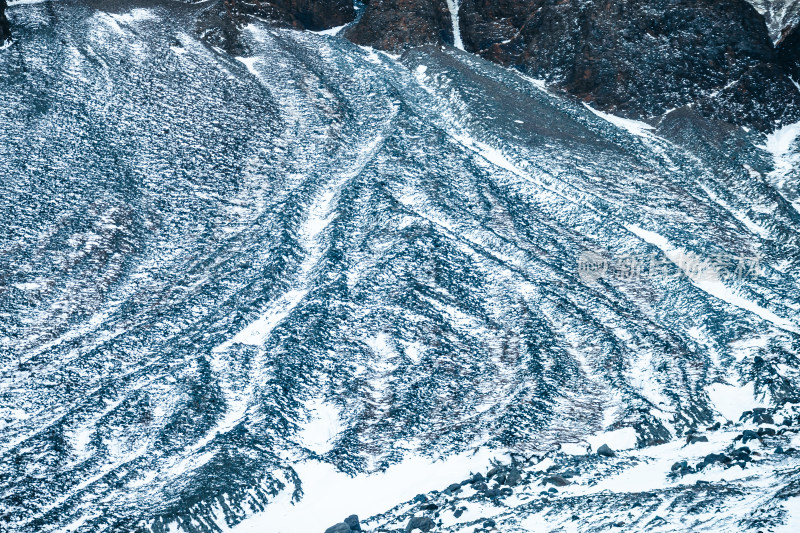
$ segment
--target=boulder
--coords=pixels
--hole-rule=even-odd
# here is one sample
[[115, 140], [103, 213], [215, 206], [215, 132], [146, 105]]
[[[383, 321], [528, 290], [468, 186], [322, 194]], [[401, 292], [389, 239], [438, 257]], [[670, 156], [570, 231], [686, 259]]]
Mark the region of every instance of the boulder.
[[350, 533], [351, 531], [350, 526], [345, 523], [338, 523], [326, 529], [324, 533]]
[[447, 494], [453, 494], [458, 492], [461, 491], [461, 484], [459, 483], [453, 483], [447, 487], [444, 492]]
[[520, 471], [516, 467], [512, 467], [509, 471], [507, 475], [506, 474], [505, 484], [511, 486], [516, 486], [522, 482], [522, 476]]
[[671, 470], [671, 471], [675, 472], [680, 470], [683, 469], [688, 468], [688, 465], [687, 461], [679, 461], [681, 462], [676, 462], [672, 465]]
[[754, 413], [753, 418], [753, 423], [760, 425], [761, 424], [774, 424], [774, 419], [770, 414], [766, 413]]
[[432, 531], [435, 526], [435, 522], [431, 518], [425, 517], [412, 517], [406, 526], [405, 531], [407, 533], [417, 530], [424, 532]]
[[714, 453], [707, 455], [704, 459], [702, 464], [705, 466], [711, 465], [717, 463], [727, 464], [731, 463], [732, 459], [726, 455], [722, 454], [715, 454]]
[[772, 428], [768, 427], [759, 427], [757, 433], [759, 437], [764, 436], [773, 436], [776, 434], [776, 430]]
[[752, 440], [757, 440], [759, 439], [759, 435], [755, 432], [751, 430], [744, 430], [741, 436], [742, 443], [745, 444], [749, 441]]
[[700, 442], [708, 442], [708, 438], [706, 436], [696, 435], [690, 435], [688, 436], [687, 437], [687, 444], [694, 444]]
[[615, 457], [616, 455], [614, 451], [606, 444], [603, 444], [598, 448], [596, 453], [601, 456], [608, 457]]
[[546, 477], [541, 481], [543, 485], [551, 484], [555, 486], [565, 486], [571, 483], [563, 477], [559, 475], [554, 475]]
[[349, 515], [343, 522], [348, 525], [351, 531], [356, 531], [361, 532], [360, 522], [357, 515]]
[[480, 473], [477, 473], [473, 475], [471, 479], [471, 483], [476, 483], [485, 481], [485, 477]]

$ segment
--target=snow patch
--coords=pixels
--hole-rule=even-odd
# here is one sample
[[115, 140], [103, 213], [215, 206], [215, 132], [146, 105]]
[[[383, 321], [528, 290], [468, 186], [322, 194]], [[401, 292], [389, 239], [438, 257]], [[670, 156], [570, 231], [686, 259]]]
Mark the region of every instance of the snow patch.
[[707, 390], [708, 395], [716, 411], [727, 419], [735, 422], [738, 421], [742, 413], [755, 407], [766, 407], [766, 405], [755, 400], [754, 384], [751, 382], [741, 386], [718, 383], [713, 383]]
[[457, 479], [466, 479], [472, 472], [483, 471], [492, 458], [500, 458], [498, 453], [486, 449], [473, 454], [466, 453], [452, 456], [440, 461], [424, 457], [412, 456], [380, 473], [364, 474], [352, 477], [338, 471], [330, 464], [317, 461], [307, 461], [293, 466], [302, 483], [304, 497], [298, 502], [292, 502], [292, 490], [286, 489], [264, 511], [249, 518], [232, 529], [236, 533], [305, 533], [324, 530], [352, 513], [362, 517], [373, 516], [412, 498], [417, 494], [442, 489]]
[[627, 131], [632, 134], [641, 137], [651, 137], [650, 131], [654, 129], [652, 126], [643, 122], [630, 119], [627, 119], [599, 111], [584, 103], [584, 106], [594, 114], [599, 117], [616, 126]]
[[306, 403], [306, 407], [309, 413], [309, 419], [305, 426], [302, 427], [299, 433], [299, 437], [303, 446], [308, 449], [320, 455], [327, 453], [332, 448], [335, 438], [344, 428], [341, 422], [339, 409], [335, 406], [327, 403], [319, 399]]
[[249, 72], [255, 76], [259, 75], [258, 71], [254, 68], [256, 61], [257, 63], [260, 57], [252, 57], [248, 58], [240, 56], [238, 56], [234, 59], [244, 64]]
[[637, 435], [635, 430], [629, 426], [621, 429], [599, 433], [587, 438], [592, 450], [595, 451], [604, 444], [608, 445], [613, 450], [623, 450], [635, 448], [637, 441]]
[[668, 240], [657, 233], [646, 230], [634, 225], [625, 225], [626, 228], [646, 242], [655, 246], [661, 250], [669, 260], [682, 270], [695, 286], [707, 293], [731, 305], [752, 313], [771, 323], [781, 329], [795, 333], [800, 333], [800, 328], [791, 321], [778, 316], [772, 312], [741, 296], [725, 285], [708, 271], [685, 268], [686, 259], [690, 254], [686, 251], [670, 244]]

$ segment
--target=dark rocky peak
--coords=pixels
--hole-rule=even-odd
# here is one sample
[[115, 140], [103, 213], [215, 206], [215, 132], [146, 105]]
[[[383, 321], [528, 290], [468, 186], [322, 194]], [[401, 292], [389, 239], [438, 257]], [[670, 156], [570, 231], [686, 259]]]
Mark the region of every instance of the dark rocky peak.
[[[461, 35], [466, 49], [498, 63], [519, 68], [533, 76], [545, 79], [602, 109], [637, 118], [659, 115], [672, 108], [702, 102], [704, 114], [770, 129], [776, 119], [786, 122], [797, 120], [800, 107], [800, 94], [776, 63], [776, 56], [763, 17], [745, 0], [614, 0], [608, 1], [566, 0], [536, 0], [532, 2], [481, 0], [463, 0], [460, 12]], [[714, 98], [727, 91], [725, 97], [719, 106], [713, 105]], [[737, 115], [741, 104], [749, 107], [740, 119]], [[755, 77], [761, 79], [756, 88], [751, 85]], [[783, 99], [782, 105], [771, 99], [777, 96]]]
[[446, 0], [371, 0], [359, 22], [347, 32], [347, 38], [358, 44], [390, 51], [400, 51], [409, 47], [430, 44], [453, 44], [453, 31], [452, 18]]
[[3, 45], [11, 39], [10, 24], [6, 16], [7, 0], [0, 0], [0, 45]]

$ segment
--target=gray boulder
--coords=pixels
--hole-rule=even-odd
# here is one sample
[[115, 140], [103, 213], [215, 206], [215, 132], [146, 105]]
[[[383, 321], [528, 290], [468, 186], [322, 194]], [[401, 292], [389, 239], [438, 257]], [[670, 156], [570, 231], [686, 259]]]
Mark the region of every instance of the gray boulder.
[[608, 457], [615, 457], [616, 455], [614, 451], [606, 444], [601, 445], [597, 450], [597, 454], [601, 456]]
[[415, 530], [426, 532], [431, 531], [435, 527], [435, 523], [431, 518], [425, 517], [412, 517], [409, 521], [405, 529], [405, 533], [409, 533]]
[[350, 533], [351, 531], [350, 526], [345, 523], [338, 523], [326, 529], [324, 533]]
[[347, 517], [343, 522], [348, 525], [351, 531], [361, 531], [360, 522], [357, 515], [354, 514]]

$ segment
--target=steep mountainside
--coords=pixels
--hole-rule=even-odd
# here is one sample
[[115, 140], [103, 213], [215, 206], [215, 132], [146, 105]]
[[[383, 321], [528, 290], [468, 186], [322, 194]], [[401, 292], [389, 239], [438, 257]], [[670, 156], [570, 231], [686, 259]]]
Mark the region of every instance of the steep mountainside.
[[[556, 69], [548, 81], [532, 78], [534, 36], [523, 33], [516, 55], [496, 41], [513, 70], [441, 41], [477, 49], [477, 33], [465, 34], [466, 2], [454, 27], [443, 24], [443, 9], [372, 0], [348, 37], [363, 35], [364, 20], [398, 20], [386, 6], [407, 5], [402, 23], [381, 35], [392, 50], [427, 27], [419, 42], [435, 42], [395, 56], [355, 44], [343, 36], [287, 29], [297, 11], [279, 25], [244, 3], [62, 0], [9, 6], [16, 44], [0, 51], [0, 289], [0, 524], [8, 532], [315, 532], [356, 512], [371, 531], [402, 531], [413, 517], [442, 531], [525, 531], [622, 527], [632, 531], [757, 531], [797, 520], [800, 377], [800, 221], [798, 125], [765, 134], [712, 118], [742, 99], [715, 100], [692, 86], [674, 96], [698, 99], [647, 124], [604, 113], [549, 85], [570, 71]], [[749, 65], [752, 96], [772, 67], [772, 49], [762, 28], [730, 36], [735, 57]], [[698, 73], [698, 86], [709, 87], [740, 75], [734, 63]], [[624, 109], [660, 113], [662, 94]], [[484, 488], [471, 472], [487, 475], [494, 457], [504, 462]], [[775, 116], [792, 117], [792, 98], [774, 102]], [[734, 17], [723, 26], [731, 31], [748, 26]], [[599, 13], [589, 38], [605, 30]], [[637, 92], [628, 77], [615, 90]], [[717, 40], [709, 57], [728, 46]]]

